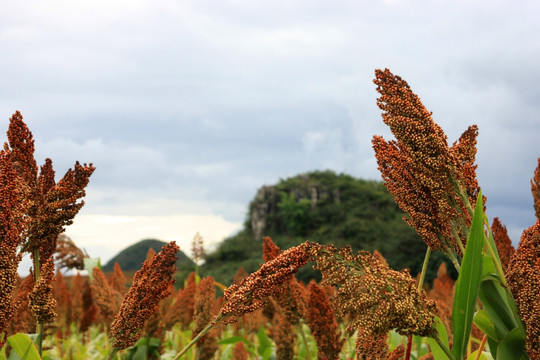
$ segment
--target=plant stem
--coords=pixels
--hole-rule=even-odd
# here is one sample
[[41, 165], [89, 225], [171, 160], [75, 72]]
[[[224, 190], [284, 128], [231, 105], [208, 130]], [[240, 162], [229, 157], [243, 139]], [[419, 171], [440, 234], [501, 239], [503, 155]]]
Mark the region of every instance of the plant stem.
[[[40, 277], [40, 260], [39, 251], [38, 249], [34, 249], [33, 253], [34, 261], [34, 267], [35, 283], [37, 284], [38, 281]], [[36, 332], [38, 335], [38, 351], [40, 356], [42, 355], [42, 351], [43, 329], [43, 325], [44, 325], [43, 321], [38, 321], [36, 324]]]
[[431, 337], [435, 340], [442, 350], [443, 350], [450, 360], [456, 360], [454, 356], [446, 345], [442, 343], [442, 342], [438, 336], [437, 335], [433, 337]]
[[412, 347], [412, 335], [409, 335], [407, 341], [407, 346], [405, 356], [405, 360], [410, 360], [411, 351]]
[[431, 248], [428, 246], [425, 254], [424, 261], [422, 267], [421, 274], [418, 285], [418, 290], [421, 291], [423, 287], [426, 273], [427, 272], [427, 268], [429, 261], [431, 252]]
[[487, 338], [487, 337], [484, 333], [484, 335], [481, 342], [480, 347], [479, 345], [477, 356], [476, 354], [475, 360], [480, 360], [482, 352], [486, 342]]
[[37, 339], [38, 351], [39, 355], [42, 356], [42, 352], [43, 336], [43, 331], [44, 323], [43, 321], [39, 321], [37, 324], [37, 327], [36, 332], [38, 335]]
[[[426, 274], [431, 252], [431, 249], [428, 245], [425, 255], [423, 263], [420, 277], [418, 285], [418, 289], [419, 293], [422, 289], [424, 284], [425, 277], [425, 273]], [[405, 358], [405, 360], [409, 360], [410, 358], [411, 351], [412, 347], [412, 335], [409, 335], [408, 337], [406, 353]]]
[[190, 343], [189, 343], [175, 356], [173, 360], [177, 360], [181, 358], [199, 339], [211, 330], [220, 319], [219, 316], [217, 320], [216, 318], [216, 321], [209, 323], [196, 337], [192, 339]]
[[112, 348], [108, 354], [107, 359], [108, 360], [113, 360], [116, 354], [118, 353], [119, 349], [115, 348]]
[[303, 328], [303, 324], [301, 321], [298, 326], [299, 328], [301, 337], [304, 344], [305, 349], [306, 353], [306, 358], [307, 360], [311, 360], [311, 357], [308, 344], [307, 341]]

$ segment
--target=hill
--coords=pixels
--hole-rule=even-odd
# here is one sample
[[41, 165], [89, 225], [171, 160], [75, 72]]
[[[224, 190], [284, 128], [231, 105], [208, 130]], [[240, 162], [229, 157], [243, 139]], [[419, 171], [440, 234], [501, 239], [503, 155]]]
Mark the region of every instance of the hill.
[[[249, 206], [249, 212], [243, 228], [238, 234], [223, 241], [217, 249], [206, 256], [205, 263], [201, 268], [201, 274], [209, 275], [226, 284], [230, 283], [238, 268], [242, 267], [249, 272], [257, 270], [262, 260], [262, 237], [269, 235], [283, 250], [307, 240], [339, 246], [350, 245], [353, 249], [372, 251], [376, 249], [383, 254], [392, 268], [397, 269], [408, 268], [413, 276], [421, 270], [426, 246], [415, 231], [403, 221], [404, 214], [398, 207], [382, 182], [358, 179], [346, 174], [337, 174], [331, 171], [316, 171], [282, 180], [277, 184], [260, 188]], [[434, 277], [437, 269], [444, 257], [438, 253], [433, 253], [430, 262], [430, 269], [426, 277], [428, 281]], [[309, 265], [300, 270], [297, 276], [306, 282], [312, 278], [318, 278], [318, 274]], [[449, 269], [453, 270], [452, 264], [447, 263]]]
[[[139, 270], [146, 257], [148, 251], [151, 247], [156, 253], [160, 251], [163, 246], [167, 244], [166, 242], [155, 239], [144, 239], [122, 250], [102, 267], [103, 271], [108, 272], [113, 271], [115, 262], [118, 262], [123, 271], [132, 271]], [[194, 269], [195, 263], [180, 250], [177, 254], [178, 258], [176, 265], [178, 268], [183, 270], [188, 269]]]

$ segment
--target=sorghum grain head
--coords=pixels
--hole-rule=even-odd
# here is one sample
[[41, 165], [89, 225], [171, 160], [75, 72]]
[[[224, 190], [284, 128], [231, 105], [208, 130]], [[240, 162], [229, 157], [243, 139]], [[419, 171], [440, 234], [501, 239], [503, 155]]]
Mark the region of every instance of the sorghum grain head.
[[145, 261], [141, 269], [135, 274], [131, 288], [125, 296], [118, 313], [113, 321], [109, 335], [113, 348], [121, 350], [134, 345], [141, 335], [141, 331], [145, 321], [157, 310], [159, 302], [170, 294], [170, 286], [175, 282], [173, 275], [176, 269], [175, 264], [177, 260], [176, 254], [179, 248], [174, 241], [163, 247], [161, 251], [150, 259]]

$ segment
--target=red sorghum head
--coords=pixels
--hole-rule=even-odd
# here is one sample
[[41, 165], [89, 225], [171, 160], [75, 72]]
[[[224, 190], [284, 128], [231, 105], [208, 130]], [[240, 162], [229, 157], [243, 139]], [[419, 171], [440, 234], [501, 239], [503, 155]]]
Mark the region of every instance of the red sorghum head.
[[163, 247], [161, 251], [150, 259], [144, 262], [142, 268], [135, 274], [131, 288], [125, 296], [118, 313], [113, 321], [109, 335], [113, 348], [120, 350], [134, 345], [141, 335], [141, 331], [145, 321], [157, 310], [159, 302], [164, 298], [169, 295], [170, 287], [175, 282], [173, 275], [176, 269], [175, 264], [177, 260], [176, 254], [179, 248], [174, 241]]

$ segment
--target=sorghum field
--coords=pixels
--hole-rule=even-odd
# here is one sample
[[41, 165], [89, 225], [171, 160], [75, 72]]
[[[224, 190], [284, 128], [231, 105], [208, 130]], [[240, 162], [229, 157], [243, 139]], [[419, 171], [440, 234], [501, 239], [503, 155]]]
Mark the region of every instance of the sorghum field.
[[[383, 122], [391, 128], [395, 141], [374, 136], [372, 142], [383, 181], [401, 209], [409, 215], [403, 220], [416, 230], [427, 245], [423, 270], [416, 279], [405, 270], [391, 269], [380, 253], [354, 252], [348, 247], [338, 248], [308, 241], [288, 249], [279, 249], [269, 236], [264, 238], [262, 266], [250, 275], [239, 268], [232, 284], [221, 284], [202, 274], [192, 273], [183, 284], [173, 284], [178, 247], [173, 241], [157, 253], [149, 252], [141, 270], [128, 279], [119, 266], [106, 276], [63, 232], [80, 210], [94, 166], [77, 163], [57, 183], [50, 158], [39, 169], [34, 158], [34, 138], [18, 111], [10, 119], [6, 143], [0, 154], [0, 358], [7, 359], [319, 359], [540, 359], [540, 221], [524, 231], [518, 249], [514, 249], [503, 225], [496, 217], [491, 224], [485, 213], [485, 198], [477, 181], [475, 164], [477, 127], [472, 124], [450, 147], [445, 134], [404, 80], [385, 69], [374, 72]], [[432, 286], [424, 285], [424, 276], [432, 251], [445, 253], [460, 274], [455, 283], [442, 265]], [[538, 164], [531, 164], [531, 187], [537, 216], [540, 220], [540, 157]], [[322, 275], [322, 281], [303, 284], [293, 275], [310, 261]], [[23, 253], [29, 253], [34, 263], [30, 275], [21, 280], [17, 272]], [[87, 268], [89, 276], [64, 276], [59, 270]], [[202, 242], [194, 238], [192, 254], [195, 259], [202, 257]]]

